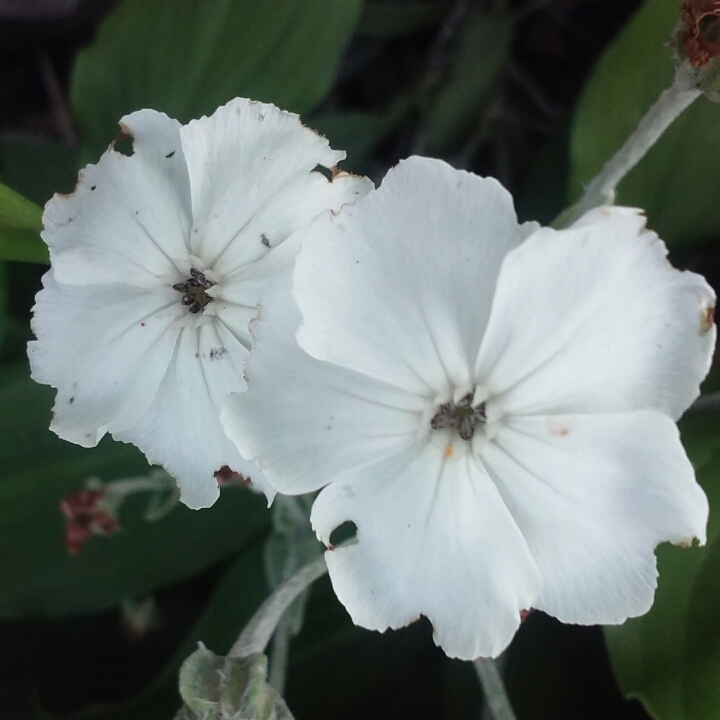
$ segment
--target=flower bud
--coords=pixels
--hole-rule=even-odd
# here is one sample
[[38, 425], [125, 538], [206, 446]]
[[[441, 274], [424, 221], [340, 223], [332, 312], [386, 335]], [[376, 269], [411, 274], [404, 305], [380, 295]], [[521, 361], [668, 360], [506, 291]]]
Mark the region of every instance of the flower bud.
[[695, 88], [703, 92], [711, 100], [720, 102], [720, 0], [686, 0], [681, 7], [681, 20], [676, 29], [673, 41], [677, 58], [681, 63], [678, 69], [678, 81], [686, 85], [688, 89]]

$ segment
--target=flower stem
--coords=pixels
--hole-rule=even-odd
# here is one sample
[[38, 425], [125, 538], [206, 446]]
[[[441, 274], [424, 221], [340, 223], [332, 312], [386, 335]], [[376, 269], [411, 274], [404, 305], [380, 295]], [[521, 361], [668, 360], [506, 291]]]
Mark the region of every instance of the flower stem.
[[670, 87], [663, 92], [655, 103], [640, 121], [637, 127], [618, 151], [606, 163], [600, 172], [587, 186], [580, 200], [556, 219], [552, 226], [560, 228], [567, 227], [587, 212], [601, 205], [613, 203], [616, 187], [620, 182], [637, 164], [671, 124], [702, 92], [694, 88], [689, 89], [676, 79]]
[[268, 674], [268, 683], [282, 696], [284, 692], [289, 654], [291, 634], [291, 618], [286, 612], [281, 618], [272, 637], [271, 651]]
[[280, 585], [260, 607], [244, 629], [238, 639], [229, 652], [228, 657], [246, 657], [254, 653], [263, 653], [284, 612], [299, 594], [327, 572], [327, 566], [323, 554], [307, 564], [291, 577]]
[[133, 478], [109, 482], [106, 487], [113, 493], [117, 495], [127, 496], [136, 494], [142, 492], [146, 492], [175, 489], [175, 481], [169, 476], [165, 477], [157, 477]]
[[516, 720], [514, 713], [496, 663], [492, 658], [482, 658], [473, 662], [482, 687], [486, 703], [493, 720]]

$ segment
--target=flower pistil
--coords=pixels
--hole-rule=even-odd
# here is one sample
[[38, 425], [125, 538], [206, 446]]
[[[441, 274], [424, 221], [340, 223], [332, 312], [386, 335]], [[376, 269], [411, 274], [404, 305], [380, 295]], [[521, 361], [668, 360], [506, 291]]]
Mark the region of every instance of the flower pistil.
[[486, 413], [486, 406], [484, 402], [473, 406], [474, 392], [469, 392], [459, 402], [450, 401], [440, 404], [430, 422], [432, 428], [436, 430], [449, 428], [457, 430], [461, 439], [468, 441], [473, 438], [477, 426], [485, 423], [487, 418]]
[[195, 268], [190, 268], [190, 276], [185, 282], [177, 283], [172, 286], [174, 290], [183, 293], [181, 303], [188, 308], [190, 313], [195, 314], [203, 312], [205, 308], [213, 299], [206, 291], [215, 284], [208, 279], [205, 274]]

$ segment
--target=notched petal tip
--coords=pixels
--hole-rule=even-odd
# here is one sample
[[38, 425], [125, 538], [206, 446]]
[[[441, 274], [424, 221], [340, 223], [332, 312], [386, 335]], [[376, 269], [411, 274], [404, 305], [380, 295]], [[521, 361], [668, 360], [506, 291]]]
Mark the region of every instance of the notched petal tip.
[[117, 144], [121, 141], [127, 138], [130, 138], [134, 140], [134, 134], [130, 128], [121, 120], [119, 123], [120, 130], [114, 139], [109, 143], [108, 150], [114, 151]]

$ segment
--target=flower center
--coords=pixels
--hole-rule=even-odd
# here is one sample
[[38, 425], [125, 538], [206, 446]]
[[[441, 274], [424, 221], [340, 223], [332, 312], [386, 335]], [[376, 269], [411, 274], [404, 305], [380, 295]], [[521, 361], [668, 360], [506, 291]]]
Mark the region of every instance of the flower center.
[[442, 404], [438, 407], [430, 423], [433, 429], [442, 429], [449, 428], [457, 430], [461, 440], [472, 440], [476, 427], [486, 422], [486, 411], [485, 402], [473, 407], [472, 402], [474, 394], [471, 392], [466, 395], [458, 402], [449, 401]]
[[213, 298], [205, 292], [215, 284], [207, 279], [204, 273], [194, 268], [190, 268], [190, 277], [185, 282], [177, 283], [172, 286], [176, 291], [183, 293], [182, 304], [188, 307], [190, 313], [196, 314], [201, 313]]

